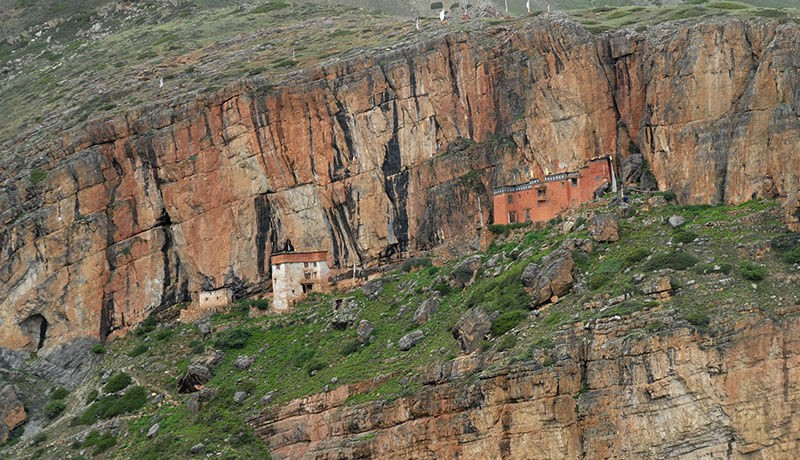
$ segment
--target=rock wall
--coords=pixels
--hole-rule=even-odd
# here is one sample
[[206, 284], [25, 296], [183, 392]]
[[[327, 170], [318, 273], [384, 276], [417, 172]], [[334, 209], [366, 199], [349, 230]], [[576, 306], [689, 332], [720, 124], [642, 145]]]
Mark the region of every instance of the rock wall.
[[795, 314], [777, 322], [756, 317], [744, 318], [720, 336], [705, 336], [680, 326], [669, 332], [641, 334], [642, 320], [605, 320], [596, 324], [591, 334], [578, 329], [552, 350], [537, 353], [529, 361], [470, 376], [477, 369], [488, 367], [472, 355], [432, 370], [420, 392], [390, 402], [382, 401], [351, 406], [343, 404], [350, 394], [366, 389], [347, 386], [268, 410], [249, 421], [260, 437], [267, 443], [274, 458], [520, 458], [792, 458], [798, 450], [800, 387], [800, 342], [796, 333], [800, 321]]
[[[269, 253], [287, 237], [298, 250], [327, 250], [332, 268], [371, 264], [388, 245], [422, 250], [456, 238], [475, 238], [478, 225], [491, 222], [490, 187], [520, 181], [536, 174], [580, 167], [588, 158], [611, 153], [618, 159], [637, 149], [645, 155], [661, 188], [673, 187], [683, 202], [739, 202], [755, 196], [785, 196], [790, 210], [797, 206], [800, 133], [799, 25], [793, 23], [721, 21], [699, 24], [664, 24], [644, 33], [622, 32], [593, 37], [570, 21], [552, 16], [525, 23], [443, 35], [369, 56], [340, 61], [293, 77], [293, 83], [274, 87], [257, 78], [187, 102], [155, 104], [63, 134], [62, 143], [30, 146], [14, 165], [0, 167], [0, 344], [13, 348], [45, 348], [77, 336], [105, 337], [140, 321], [150, 312], [195, 299], [198, 292], [230, 287], [238, 297], [269, 287]], [[33, 323], [47, 326], [34, 332], [19, 325]], [[464, 138], [478, 144], [466, 148]]]

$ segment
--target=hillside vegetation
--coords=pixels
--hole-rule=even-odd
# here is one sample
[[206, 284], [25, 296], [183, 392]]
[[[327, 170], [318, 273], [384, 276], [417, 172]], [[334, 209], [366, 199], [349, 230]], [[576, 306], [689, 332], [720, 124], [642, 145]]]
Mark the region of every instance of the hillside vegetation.
[[[646, 328], [629, 331], [633, 340], [687, 326], [707, 336], [721, 334], [740, 317], [756, 311], [768, 316], [783, 306], [796, 305], [800, 244], [796, 234], [785, 233], [774, 202], [758, 201], [736, 206], [676, 206], [661, 197], [634, 196], [628, 204], [617, 205], [608, 199], [543, 225], [492, 226], [495, 238], [485, 251], [455, 261], [424, 257], [406, 259], [393, 270], [357, 289], [310, 296], [288, 315], [266, 314], [266, 300], [241, 300], [210, 320], [210, 334], [204, 335], [196, 325], [182, 325], [170, 319], [170, 312], [145, 322], [131, 334], [96, 352], [104, 354], [103, 374], [70, 393], [60, 390], [45, 414], [35, 417], [45, 430], [34, 438], [12, 440], [0, 450], [0, 455], [30, 455], [34, 458], [185, 458], [193, 448], [225, 458], [260, 458], [268, 455], [244, 420], [266, 408], [347, 384], [374, 381], [349, 401], [354, 404], [412, 394], [423, 386], [421, 376], [433, 365], [464, 355], [452, 331], [469, 310], [480, 307], [493, 317], [489, 334], [475, 347], [489, 365], [478, 372], [491, 372], [556, 347], [565, 331], [583, 328], [600, 319], [613, 320], [633, 315], [646, 318]], [[520, 280], [527, 267], [550, 255], [567, 251], [575, 261], [574, 282], [566, 294], [537, 305]], [[206, 363], [216, 357], [212, 376], [200, 393], [179, 394], [180, 381], [193, 363]], [[593, 215], [615, 215], [619, 220], [619, 242], [595, 242], [589, 235]], [[409, 351], [401, 351], [400, 339], [411, 331], [421, 331], [423, 338]], [[375, 330], [360, 342], [357, 327], [363, 320], [371, 323]], [[418, 309], [433, 299], [438, 306], [421, 322]], [[670, 287], [664, 291], [647, 287], [666, 281]]]

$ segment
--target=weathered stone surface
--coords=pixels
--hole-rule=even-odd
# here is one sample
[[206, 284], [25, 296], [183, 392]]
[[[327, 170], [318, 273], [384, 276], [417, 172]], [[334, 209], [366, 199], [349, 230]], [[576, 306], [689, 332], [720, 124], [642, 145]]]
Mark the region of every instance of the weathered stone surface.
[[454, 268], [451, 277], [450, 284], [457, 289], [461, 289], [472, 284], [474, 281], [478, 271], [482, 267], [481, 256], [479, 255], [475, 255], [467, 258]]
[[642, 282], [639, 287], [642, 293], [643, 294], [655, 299], [665, 299], [671, 297], [672, 291], [672, 284], [669, 276], [664, 275]]
[[247, 398], [247, 393], [243, 391], [238, 391], [234, 394], [233, 399], [233, 401], [237, 404], [241, 405]]
[[240, 370], [245, 370], [250, 368], [254, 361], [254, 358], [244, 355], [239, 355], [234, 362], [235, 367]]
[[8, 435], [10, 431], [24, 423], [27, 419], [27, 415], [24, 404], [13, 385], [2, 385], [0, 382], [0, 445], [8, 439]]
[[189, 366], [185, 375], [179, 379], [179, 393], [192, 393], [198, 391], [212, 378], [212, 374], [208, 367], [198, 363], [192, 363]]
[[483, 307], [477, 306], [467, 311], [452, 330], [453, 337], [454, 337], [463, 351], [467, 353], [470, 353], [477, 349], [483, 339], [489, 334], [493, 320], [496, 315], [487, 313]]
[[561, 297], [570, 290], [574, 281], [573, 273], [575, 266], [571, 252], [559, 249], [542, 259], [541, 265], [533, 263], [526, 266], [521, 277], [521, 283], [531, 292], [531, 306], [537, 306], [550, 301], [553, 296]]
[[619, 240], [619, 224], [617, 218], [613, 214], [603, 213], [592, 215], [589, 227], [589, 235], [595, 240], [599, 242], [615, 242]]
[[634, 184], [638, 185], [642, 175], [644, 163], [644, 159], [642, 155], [638, 153], [632, 154], [623, 159], [621, 167], [620, 180], [623, 184]]
[[159, 423], [154, 423], [149, 429], [146, 435], [148, 438], [152, 438], [156, 436], [160, 430], [160, 426]]
[[437, 297], [431, 297], [422, 302], [415, 312], [413, 317], [415, 324], [421, 325], [429, 321], [439, 308], [441, 304]]
[[[797, 66], [800, 26], [793, 22], [724, 20], [661, 24], [641, 34], [626, 30], [594, 36], [561, 16], [547, 14], [511, 31], [504, 24], [473, 33], [443, 33], [379, 53], [368, 53], [293, 75], [291, 84], [266, 87], [251, 79], [190, 101], [165, 101], [64, 132], [59, 143], [17, 145], [19, 159], [0, 169], [0, 343], [14, 349], [48, 347], [81, 336], [105, 338], [134, 325], [154, 311], [197, 298], [199, 291], [232, 288], [236, 297], [264, 290], [271, 280], [269, 256], [276, 244], [290, 237], [296, 248], [328, 250], [330, 267], [341, 270], [372, 263], [392, 244], [408, 250], [428, 249], [458, 237], [473, 237], [476, 225], [492, 221], [487, 204], [491, 188], [560, 167], [573, 171], [598, 154], [612, 153], [618, 159], [640, 151], [660, 189], [673, 188], [680, 203], [737, 203], [760, 197], [785, 197], [786, 214], [797, 224], [798, 201], [800, 82]], [[447, 146], [462, 137], [481, 143], [462, 155], [446, 154]], [[48, 322], [44, 341], [20, 326], [37, 322], [39, 315]], [[48, 174], [35, 185], [30, 179], [31, 163]]]
[[357, 327], [357, 336], [358, 340], [362, 343], [368, 343], [375, 330], [375, 327], [373, 323], [367, 320], [361, 320]]
[[481, 379], [466, 379], [481, 362], [449, 362], [450, 371], [435, 371], [418, 393], [389, 402], [378, 401], [352, 406], [344, 403], [350, 396], [372, 390], [362, 385], [344, 385], [330, 392], [291, 402], [282, 407], [268, 409], [249, 420], [258, 435], [267, 445], [273, 458], [508, 458], [512, 459], [591, 458], [793, 458], [800, 447], [800, 387], [794, 384], [800, 368], [800, 318], [788, 316], [778, 322], [762, 317], [744, 319], [719, 338], [724, 346], [709, 346], [709, 338], [685, 327], [631, 341], [630, 330], [645, 327], [646, 322], [632, 324], [617, 320], [599, 320], [591, 333], [578, 331], [548, 355], [536, 352], [531, 360], [481, 375]]
[[420, 330], [415, 330], [404, 335], [398, 342], [398, 349], [402, 351], [407, 351], [414, 347], [417, 343], [423, 339], [424, 333]]
[[204, 388], [197, 392], [190, 395], [186, 402], [188, 408], [192, 414], [196, 416], [202, 409], [204, 403], [209, 401], [213, 399], [216, 395], [216, 390], [209, 388]]
[[683, 216], [677, 215], [673, 215], [668, 218], [668, 222], [671, 227], [676, 228], [684, 224], [685, 224], [686, 220]]

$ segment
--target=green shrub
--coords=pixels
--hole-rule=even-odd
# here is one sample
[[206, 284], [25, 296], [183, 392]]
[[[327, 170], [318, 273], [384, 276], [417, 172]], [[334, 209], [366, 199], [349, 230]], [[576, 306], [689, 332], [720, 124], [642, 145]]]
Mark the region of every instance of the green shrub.
[[227, 329], [218, 334], [214, 343], [217, 348], [224, 349], [240, 349], [246, 346], [252, 334], [249, 330], [239, 327]]
[[42, 431], [38, 433], [32, 438], [33, 445], [39, 445], [45, 442], [47, 442], [46, 441], [48, 437], [46, 432]]
[[691, 231], [681, 228], [677, 228], [673, 233], [673, 242], [678, 243], [686, 244], [694, 241], [698, 236], [697, 234]]
[[506, 334], [503, 338], [497, 345], [497, 351], [505, 351], [513, 348], [516, 343], [517, 338], [512, 334]]
[[88, 405], [95, 401], [99, 395], [99, 391], [96, 389], [92, 389], [87, 395], [86, 400], [86, 404]]
[[69, 395], [69, 391], [62, 387], [57, 387], [51, 392], [50, 397], [51, 400], [63, 400]]
[[155, 339], [162, 341], [164, 341], [168, 339], [173, 336], [174, 330], [172, 329], [167, 327], [163, 327], [158, 329], [155, 335]]
[[409, 272], [417, 268], [425, 268], [431, 266], [432, 262], [430, 258], [423, 257], [423, 258], [410, 257], [403, 262], [400, 267], [403, 272]]
[[251, 306], [256, 308], [259, 310], [264, 311], [268, 309], [269, 307], [269, 303], [268, 299], [255, 299], [257, 300], [252, 300], [250, 303]]
[[354, 340], [346, 343], [342, 348], [341, 353], [343, 356], [347, 356], [356, 352], [361, 349], [361, 344], [358, 340]]
[[512, 329], [516, 326], [523, 320], [528, 317], [528, 312], [521, 310], [514, 310], [510, 311], [506, 311], [502, 313], [492, 322], [491, 329], [492, 336], [499, 337]]
[[759, 281], [764, 279], [769, 273], [766, 267], [760, 266], [753, 263], [749, 261], [743, 261], [739, 267], [739, 272], [741, 276], [748, 280], [753, 281]]
[[94, 429], [85, 439], [82, 445], [83, 448], [95, 447], [90, 455], [98, 455], [107, 450], [116, 444], [117, 438], [109, 432], [100, 433]]
[[307, 372], [309, 376], [310, 376], [321, 370], [329, 366], [327, 363], [319, 359], [314, 359], [310, 361], [307, 367]]
[[119, 391], [125, 388], [132, 383], [132, 378], [126, 373], [122, 372], [115, 375], [108, 380], [104, 387], [104, 391], [107, 393], [114, 393]]
[[106, 351], [105, 347], [101, 344], [97, 344], [93, 346], [92, 351], [95, 354], [104, 354]]
[[312, 359], [315, 353], [314, 349], [299, 349], [295, 354], [291, 361], [293, 365], [298, 368], [302, 368], [305, 364], [307, 362]]
[[45, 416], [49, 419], [54, 419], [61, 415], [65, 409], [65, 402], [56, 400], [54, 401], [49, 401], [44, 407], [44, 412]]
[[108, 395], [90, 405], [80, 416], [74, 418], [71, 422], [73, 426], [94, 424], [97, 420], [109, 418], [122, 414], [135, 412], [140, 409], [145, 405], [147, 398], [147, 392], [145, 388], [141, 386], [135, 386], [130, 388], [122, 395], [116, 394]]
[[511, 230], [527, 227], [531, 226], [531, 222], [519, 222], [511, 224], [490, 224], [487, 229], [492, 233], [500, 235], [508, 235]]
[[136, 357], [141, 355], [147, 352], [149, 349], [148, 345], [144, 344], [145, 343], [140, 343], [131, 350], [128, 354], [129, 357]]
[[40, 169], [35, 168], [31, 170], [30, 176], [30, 180], [33, 185], [35, 185], [44, 180], [48, 175], [49, 174], [45, 171]]
[[695, 310], [686, 314], [686, 318], [689, 323], [695, 326], [702, 328], [707, 327], [710, 323], [710, 319], [706, 311], [702, 310]]
[[154, 316], [150, 316], [139, 324], [135, 331], [135, 335], [142, 336], [146, 335], [155, 330], [157, 325], [157, 321]]
[[790, 233], [774, 238], [770, 243], [772, 250], [778, 255], [780, 259], [789, 264], [793, 264], [800, 263], [800, 239], [797, 234], [792, 234]]
[[737, 10], [746, 9], [750, 7], [739, 3], [729, 2], [715, 2], [713, 3], [709, 3], [707, 6], [714, 8], [728, 10]]
[[674, 252], [670, 253], [662, 253], [653, 255], [645, 264], [645, 270], [657, 270], [669, 268], [676, 270], [684, 270], [693, 266], [698, 262], [698, 259], [693, 255], [683, 252]]
[[288, 7], [290, 5], [284, 1], [278, 0], [274, 0], [258, 6], [250, 10], [250, 14], [261, 14], [280, 10]]
[[662, 194], [665, 200], [670, 201], [675, 201], [676, 197], [676, 196], [675, 192], [671, 189], [666, 189]]
[[633, 248], [626, 252], [622, 256], [625, 268], [629, 267], [645, 259], [650, 255], [650, 250], [643, 248]]

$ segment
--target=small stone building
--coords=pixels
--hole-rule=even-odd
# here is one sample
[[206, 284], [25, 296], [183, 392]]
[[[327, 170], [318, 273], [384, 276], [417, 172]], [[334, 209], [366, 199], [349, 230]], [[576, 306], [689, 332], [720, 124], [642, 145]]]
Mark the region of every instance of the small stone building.
[[313, 252], [289, 252], [273, 254], [271, 258], [273, 293], [273, 309], [278, 310], [286, 310], [310, 292], [321, 291], [328, 287], [329, 270], [326, 251], [315, 251]]
[[545, 175], [543, 179], [536, 178], [521, 184], [498, 187], [493, 190], [494, 224], [510, 224], [521, 222], [550, 220], [566, 209], [578, 206], [593, 199], [596, 192], [605, 189], [612, 189], [616, 187], [614, 174], [610, 156], [591, 159], [584, 167], [576, 171]]

